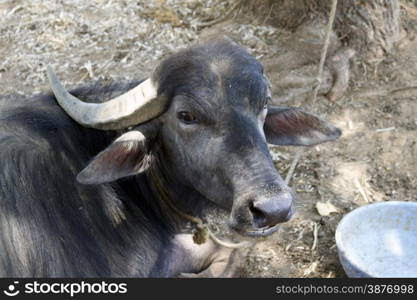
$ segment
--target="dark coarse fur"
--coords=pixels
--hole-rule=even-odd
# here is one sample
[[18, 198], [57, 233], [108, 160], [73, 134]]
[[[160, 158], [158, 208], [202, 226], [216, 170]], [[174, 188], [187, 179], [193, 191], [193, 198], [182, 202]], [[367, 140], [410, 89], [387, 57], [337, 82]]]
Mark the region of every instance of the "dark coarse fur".
[[[78, 125], [66, 115], [56, 103], [53, 96], [47, 95], [29, 99], [10, 97], [0, 100], [0, 155], [1, 159], [0, 178], [0, 276], [14, 277], [21, 276], [69, 276], [84, 277], [107, 276], [147, 276], [158, 256], [158, 251], [166, 246], [171, 229], [167, 223], [161, 222], [163, 216], [144, 175], [109, 184], [91, 186], [78, 184], [75, 180], [76, 175], [96, 153], [103, 149], [115, 138], [117, 133], [84, 128]], [[92, 101], [104, 100], [129, 89], [136, 83], [77, 89], [74, 94]]]

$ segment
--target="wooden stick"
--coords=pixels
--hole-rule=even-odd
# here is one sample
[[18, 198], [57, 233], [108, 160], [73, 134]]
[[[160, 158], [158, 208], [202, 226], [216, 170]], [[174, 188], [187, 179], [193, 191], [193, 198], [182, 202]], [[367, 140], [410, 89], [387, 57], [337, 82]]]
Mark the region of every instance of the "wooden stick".
[[333, 0], [327, 29], [324, 44], [322, 49], [317, 78], [318, 83], [313, 91], [313, 93], [312, 102], [316, 102], [317, 94], [321, 84], [321, 78], [323, 71], [324, 65], [326, 58], [329, 44], [330, 40], [330, 37], [333, 25], [336, 12], [337, 4], [338, 0]]

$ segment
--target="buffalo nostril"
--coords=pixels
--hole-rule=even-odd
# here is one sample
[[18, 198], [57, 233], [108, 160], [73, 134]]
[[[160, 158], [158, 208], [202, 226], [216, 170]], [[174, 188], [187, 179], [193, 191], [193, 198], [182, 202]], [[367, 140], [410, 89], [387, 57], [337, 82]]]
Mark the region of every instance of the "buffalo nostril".
[[292, 195], [289, 193], [283, 193], [273, 197], [263, 198], [255, 201], [251, 201], [249, 207], [251, 213], [253, 217], [254, 225], [258, 227], [273, 226], [279, 223], [282, 223], [287, 221], [291, 218], [292, 214]]
[[252, 215], [253, 219], [254, 222], [257, 227], [262, 227], [266, 226], [267, 222], [267, 219], [263, 211], [255, 207], [253, 202], [252, 200], [249, 204], [249, 209]]

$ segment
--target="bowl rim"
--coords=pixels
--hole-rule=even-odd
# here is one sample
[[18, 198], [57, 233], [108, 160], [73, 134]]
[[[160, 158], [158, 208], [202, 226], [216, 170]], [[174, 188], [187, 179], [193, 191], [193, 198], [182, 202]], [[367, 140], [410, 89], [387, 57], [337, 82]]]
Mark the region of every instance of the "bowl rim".
[[417, 202], [399, 201], [386, 201], [382, 202], [372, 203], [362, 206], [356, 208], [344, 215], [336, 227], [335, 236], [336, 245], [339, 252], [339, 255], [343, 255], [346, 260], [357, 270], [369, 276], [374, 278], [381, 277], [366, 270], [366, 271], [362, 268], [358, 266], [356, 262], [352, 260], [352, 256], [348, 254], [342, 242], [341, 229], [349, 220], [354, 217], [358, 214], [364, 211], [372, 209], [377, 206], [394, 206], [401, 205], [417, 207]]

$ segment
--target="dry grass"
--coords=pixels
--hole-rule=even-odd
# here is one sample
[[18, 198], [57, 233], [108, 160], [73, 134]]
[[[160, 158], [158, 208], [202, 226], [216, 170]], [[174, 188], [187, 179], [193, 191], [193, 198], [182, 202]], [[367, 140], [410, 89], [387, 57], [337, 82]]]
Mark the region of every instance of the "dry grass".
[[[12, 92], [31, 93], [39, 92], [46, 89], [45, 66], [50, 63], [64, 81], [71, 86], [78, 85], [90, 80], [112, 80], [123, 77], [127, 79], [146, 76], [160, 59], [175, 50], [186, 46], [197, 39], [201, 31], [199, 24], [218, 19], [233, 6], [234, 1], [208, 0], [169, 0], [139, 1], [101, 0], [88, 1], [84, 0], [66, 0], [62, 1], [46, 0], [16, 1], [0, 1], [0, 57], [0, 94], [7, 94]], [[227, 29], [232, 35], [236, 35], [258, 58], [264, 56], [268, 48], [265, 41], [278, 31], [272, 27], [241, 24], [229, 24]]]

